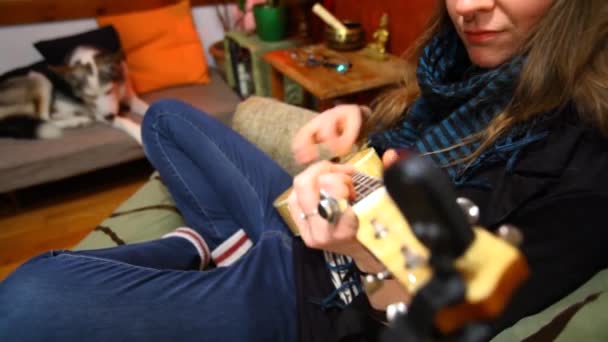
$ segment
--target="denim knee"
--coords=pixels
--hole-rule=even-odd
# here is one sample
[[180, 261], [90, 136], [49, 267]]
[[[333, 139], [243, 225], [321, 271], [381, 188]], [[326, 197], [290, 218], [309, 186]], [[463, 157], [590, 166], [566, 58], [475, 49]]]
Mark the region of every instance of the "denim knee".
[[198, 109], [193, 107], [189, 104], [175, 99], [162, 99], [152, 103], [145, 115], [142, 124], [142, 141], [145, 154], [149, 157], [158, 136], [170, 137], [174, 134], [179, 134], [185, 123], [192, 125], [199, 125], [206, 126], [209, 120], [215, 120], [212, 116]]
[[[49, 295], [48, 291], [53, 287], [49, 287], [49, 277], [61, 277], [59, 275], [46, 269], [45, 265], [49, 259], [53, 257], [53, 252], [47, 252], [31, 259], [18, 268], [3, 281], [0, 284], [0, 316], [2, 321], [0, 330], [3, 330], [5, 324], [10, 325], [10, 322], [18, 322], [22, 319], [26, 319], [35, 313], [41, 313], [48, 312], [44, 307], [44, 303], [48, 301]], [[58, 293], [54, 295], [62, 295]]]
[[149, 146], [152, 137], [155, 130], [159, 129], [156, 124], [160, 116], [167, 113], [173, 113], [181, 111], [179, 108], [187, 105], [183, 102], [175, 99], [161, 99], [152, 103], [147, 111], [144, 116], [141, 127], [142, 133], [142, 140], [145, 150], [145, 146]]

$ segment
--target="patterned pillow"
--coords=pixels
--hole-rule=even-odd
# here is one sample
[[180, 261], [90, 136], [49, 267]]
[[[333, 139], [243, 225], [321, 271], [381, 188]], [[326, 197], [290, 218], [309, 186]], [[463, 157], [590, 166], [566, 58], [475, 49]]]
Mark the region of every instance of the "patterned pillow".
[[513, 326], [505, 330], [495, 337], [491, 342], [500, 342], [523, 341], [531, 342], [542, 341], [608, 341], [608, 326], [605, 322], [608, 311], [608, 269], [599, 272], [580, 288], [553, 305], [539, 313], [522, 319]]
[[77, 250], [96, 249], [156, 239], [168, 233], [176, 228], [184, 225], [183, 220], [166, 188], [155, 172], [148, 182], [124, 203], [108, 218], [99, 225], [73, 249]]

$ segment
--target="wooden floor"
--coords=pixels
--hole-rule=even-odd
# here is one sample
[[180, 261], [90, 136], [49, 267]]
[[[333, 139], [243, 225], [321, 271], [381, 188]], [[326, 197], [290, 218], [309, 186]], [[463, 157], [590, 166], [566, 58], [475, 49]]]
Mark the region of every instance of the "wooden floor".
[[59, 182], [20, 191], [15, 196], [19, 203], [15, 206], [14, 199], [4, 194], [0, 199], [0, 280], [4, 279], [8, 274], [24, 261], [32, 256], [51, 249], [69, 248], [74, 245], [93, 229], [121, 203], [137, 190], [148, 178], [153, 170], [145, 160], [132, 163]]

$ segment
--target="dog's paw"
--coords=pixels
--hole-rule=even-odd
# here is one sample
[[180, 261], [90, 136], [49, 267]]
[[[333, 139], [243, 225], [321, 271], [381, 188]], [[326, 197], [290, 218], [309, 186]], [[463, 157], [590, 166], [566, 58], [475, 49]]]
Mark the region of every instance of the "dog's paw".
[[36, 131], [36, 136], [41, 139], [54, 139], [59, 138], [63, 136], [63, 130], [60, 128], [49, 122], [39, 125]]

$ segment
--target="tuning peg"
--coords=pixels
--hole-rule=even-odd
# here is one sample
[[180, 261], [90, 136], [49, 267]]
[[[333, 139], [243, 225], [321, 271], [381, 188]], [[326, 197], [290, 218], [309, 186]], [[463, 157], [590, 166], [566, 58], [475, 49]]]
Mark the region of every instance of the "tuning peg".
[[507, 242], [516, 247], [520, 246], [523, 242], [523, 235], [520, 230], [516, 227], [509, 224], [505, 224], [500, 226], [497, 230], [497, 235], [502, 239]]
[[388, 232], [388, 228], [387, 227], [383, 225], [374, 218], [371, 220], [371, 224], [374, 230], [374, 237], [377, 239], [383, 239], [387, 236]]
[[457, 203], [465, 213], [467, 217], [468, 221], [471, 225], [474, 225], [478, 223], [480, 213], [479, 211], [479, 207], [473, 203], [470, 199], [463, 197], [458, 197], [456, 200]]
[[386, 315], [388, 322], [392, 322], [397, 318], [400, 316], [407, 314], [408, 309], [407, 305], [403, 302], [399, 302], [397, 303], [389, 304], [386, 309]]
[[383, 286], [384, 280], [392, 278], [392, 274], [387, 270], [379, 273], [373, 274], [369, 274], [365, 275], [363, 284], [365, 289], [365, 291], [368, 295], [375, 292]]
[[406, 246], [402, 246], [401, 249], [401, 253], [406, 262], [405, 261], [405, 265], [406, 269], [411, 270], [415, 268], [418, 268], [422, 266], [427, 264], [427, 259], [421, 255], [416, 253]]

